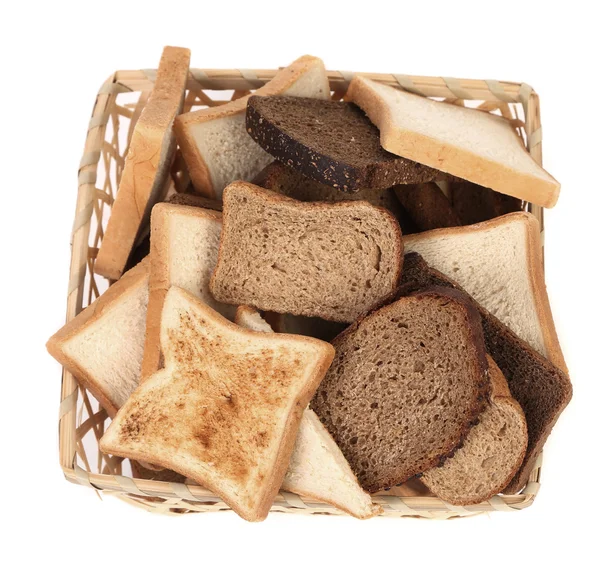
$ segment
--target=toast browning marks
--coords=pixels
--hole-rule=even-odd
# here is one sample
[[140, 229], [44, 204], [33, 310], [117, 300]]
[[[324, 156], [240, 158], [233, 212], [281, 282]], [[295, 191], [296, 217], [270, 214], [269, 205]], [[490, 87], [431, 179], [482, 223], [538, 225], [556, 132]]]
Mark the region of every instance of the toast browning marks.
[[121, 409], [100, 443], [101, 449], [106, 452], [166, 467], [184, 475], [212, 490], [239, 514], [249, 520], [260, 520], [266, 517], [287, 468], [302, 413], [335, 354], [331, 345], [317, 340], [296, 336], [257, 333], [237, 327], [185, 291], [173, 286], [166, 296], [161, 325], [161, 343], [165, 357], [165, 368], [145, 380]]
[[333, 203], [302, 203], [243, 182], [233, 182], [224, 191], [223, 230], [217, 266], [211, 280], [210, 288], [215, 298], [223, 303], [251, 305], [259, 309], [298, 315], [314, 316], [333, 321], [349, 323], [390, 297], [398, 285], [402, 262], [402, 238], [397, 222], [388, 212], [362, 201]]
[[336, 356], [311, 405], [344, 454], [363, 487], [370, 493], [396, 485], [436, 465], [460, 445], [485, 405], [489, 387], [481, 327], [477, 314], [456, 290], [439, 289], [408, 296], [378, 310], [352, 325], [332, 342], [336, 351]]

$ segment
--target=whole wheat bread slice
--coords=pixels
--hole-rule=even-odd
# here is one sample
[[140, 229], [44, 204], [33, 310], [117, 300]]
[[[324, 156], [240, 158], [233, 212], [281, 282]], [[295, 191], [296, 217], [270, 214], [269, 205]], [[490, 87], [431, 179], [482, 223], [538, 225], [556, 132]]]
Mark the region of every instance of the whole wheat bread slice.
[[[370, 518], [383, 512], [380, 506], [373, 503], [371, 498], [360, 486], [348, 463], [334, 441], [313, 411], [308, 408], [304, 411], [288, 469], [281, 486], [283, 490], [290, 491], [313, 500], [333, 505], [359, 519]], [[274, 332], [256, 309], [241, 305], [236, 312], [236, 323], [245, 328], [268, 333]]]
[[221, 213], [203, 208], [163, 203], [159, 203], [153, 208], [151, 222], [151, 260], [148, 309], [146, 324], [146, 337], [141, 375], [142, 380], [162, 367], [162, 357], [160, 347], [160, 324], [164, 302], [167, 292], [171, 286], [177, 286], [186, 290], [229, 319], [234, 319], [236, 309], [216, 301], [212, 296], [209, 289], [209, 281], [217, 261], [221, 231]]
[[477, 312], [458, 291], [441, 288], [408, 296], [378, 310], [352, 325], [332, 342], [337, 354], [311, 405], [344, 454], [364, 489], [373, 492], [405, 482], [411, 477], [433, 467], [459, 447], [486, 404], [489, 386], [481, 325]]
[[456, 282], [482, 306], [563, 371], [567, 371], [555, 328], [544, 281], [539, 223], [531, 213], [517, 212], [474, 225], [440, 229], [404, 237], [405, 250], [418, 252], [427, 263]]
[[384, 189], [400, 183], [419, 183], [449, 177], [440, 171], [397, 156], [383, 149], [379, 142], [379, 132], [359, 108], [352, 104], [326, 100], [299, 98], [265, 97], [252, 96], [249, 100], [246, 115], [246, 128], [251, 137], [265, 150], [278, 160], [314, 180], [334, 187], [342, 191], [356, 191], [362, 189]]
[[[254, 143], [245, 130], [245, 112], [249, 94], [224, 105], [183, 114], [176, 119], [175, 131], [195, 189], [207, 197], [220, 199], [225, 186], [233, 180], [250, 180], [272, 160], [271, 156]], [[254, 96], [299, 96], [329, 99], [330, 95], [329, 83], [323, 62], [318, 57], [304, 56], [294, 61], [290, 66], [279, 71], [272, 80], [254, 92]]]
[[134, 129], [119, 186], [106, 229], [95, 263], [95, 272], [111, 279], [117, 279], [123, 274], [131, 253], [147, 227], [152, 206], [164, 197], [168, 186], [169, 170], [175, 150], [175, 139], [173, 133], [173, 120], [182, 110], [190, 59], [190, 50], [181, 48], [165, 47], [160, 62], [154, 87]]
[[491, 387], [490, 402], [479, 418], [478, 422], [470, 431], [463, 445], [452, 457], [447, 459], [442, 466], [433, 468], [423, 473], [422, 480], [434, 494], [451, 504], [458, 505], [476, 504], [488, 500], [506, 487], [521, 466], [527, 447], [527, 423], [520, 405], [512, 398], [506, 380], [492, 358], [487, 355]]
[[461, 287], [443, 274], [427, 265], [423, 258], [416, 253], [407, 253], [405, 257], [400, 295], [420, 290], [439, 287], [453, 288], [462, 291], [477, 309], [481, 317], [487, 351], [500, 368], [508, 383], [512, 396], [521, 405], [527, 421], [528, 433], [528, 448], [520, 468], [504, 491], [507, 495], [519, 492], [527, 482], [536, 460], [560, 415], [572, 397], [572, 388], [568, 375], [558, 368], [537, 352], [499, 320], [480, 305]]
[[125, 274], [87, 307], [49, 339], [47, 347], [50, 354], [78, 379], [84, 387], [89, 390], [112, 418], [139, 383], [144, 345], [144, 339], [148, 294], [149, 260], [146, 259]]
[[220, 496], [231, 508], [247, 520], [260, 520], [265, 518], [286, 472], [302, 414], [335, 354], [331, 345], [318, 340], [296, 336], [260, 333], [240, 328], [182, 289], [173, 286], [166, 296], [161, 323], [161, 344], [166, 366], [145, 380], [119, 411], [100, 442], [102, 452], [163, 466], [191, 478]]
[[466, 225], [478, 223], [510, 213], [521, 211], [523, 206], [522, 201], [514, 197], [506, 195], [485, 187], [468, 182], [453, 182], [451, 188], [451, 194], [452, 206], [462, 225]]
[[402, 239], [399, 225], [390, 213], [363, 201], [303, 203], [244, 182], [234, 182], [224, 190], [223, 230], [217, 265], [210, 282], [211, 293], [219, 301], [237, 305], [244, 304], [263, 310], [318, 317], [333, 321], [349, 323], [390, 297], [398, 286], [402, 264]]
[[390, 152], [486, 187], [546, 207], [555, 206], [561, 185], [533, 159], [509, 122], [502, 117], [485, 112], [436, 101], [381, 84], [357, 75], [352, 81], [345, 98], [361, 107], [380, 130], [382, 147]]

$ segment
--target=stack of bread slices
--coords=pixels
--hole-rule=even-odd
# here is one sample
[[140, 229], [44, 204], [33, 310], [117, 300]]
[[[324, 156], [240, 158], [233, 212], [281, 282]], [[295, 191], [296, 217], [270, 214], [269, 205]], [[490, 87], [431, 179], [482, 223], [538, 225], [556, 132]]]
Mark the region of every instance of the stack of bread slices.
[[[433, 494], [454, 505], [466, 505], [522, 490], [550, 432], [571, 397], [571, 386], [556, 334], [544, 284], [539, 223], [523, 209], [523, 201], [550, 207], [556, 202], [560, 185], [531, 158], [510, 123], [500, 116], [424, 98], [358, 76], [353, 79], [343, 101], [332, 101], [325, 67], [320, 59], [303, 55], [252, 94], [215, 107], [182, 114], [190, 56], [188, 49], [165, 47], [154, 88], [134, 130], [115, 202], [94, 268], [112, 281], [110, 288], [49, 340], [48, 349], [97, 399], [113, 419], [99, 445], [103, 452], [131, 459], [135, 476], [205, 485], [246, 520], [263, 520], [280, 488], [332, 505], [362, 520], [383, 513], [378, 492], [420, 478]], [[170, 172], [178, 146], [192, 178], [186, 192], [169, 196]]]

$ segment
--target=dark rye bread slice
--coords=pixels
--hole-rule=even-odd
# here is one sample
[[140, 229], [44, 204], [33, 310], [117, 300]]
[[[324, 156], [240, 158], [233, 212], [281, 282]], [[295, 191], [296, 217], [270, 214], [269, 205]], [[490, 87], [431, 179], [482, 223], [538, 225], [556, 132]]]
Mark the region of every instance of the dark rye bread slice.
[[392, 189], [365, 189], [355, 192], [344, 192], [309, 178], [303, 175], [294, 169], [285, 165], [278, 161], [274, 161], [264, 168], [251, 183], [280, 194], [304, 202], [315, 202], [322, 201], [335, 202], [351, 200], [364, 200], [374, 205], [387, 209], [395, 216], [399, 223], [403, 234], [414, 233], [419, 231], [405, 209], [402, 206]]
[[431, 182], [415, 185], [398, 185], [394, 187], [394, 191], [398, 199], [420, 231], [425, 231], [438, 228], [460, 226], [461, 222], [457, 214], [453, 209], [450, 201], [435, 182]]
[[320, 318], [341, 323], [351, 323], [395, 294], [401, 275], [403, 248], [401, 232], [397, 222], [389, 212], [363, 201], [303, 203], [247, 183], [239, 181], [226, 186], [223, 196], [223, 224], [217, 264], [210, 281], [210, 290], [217, 301], [238, 305], [245, 304], [261, 310]]
[[441, 288], [410, 295], [378, 310], [358, 321], [332, 341], [336, 353], [333, 363], [310, 404], [339, 446], [365, 489], [374, 492], [405, 482], [411, 477], [436, 466], [460, 446], [486, 404], [489, 386], [481, 325], [477, 312], [459, 291]]
[[522, 210], [522, 201], [516, 198], [470, 182], [462, 181], [458, 181], [451, 184], [451, 196], [453, 209], [463, 225], [469, 225], [485, 221], [506, 214]]
[[512, 396], [521, 405], [527, 421], [529, 443], [522, 466], [503, 492], [507, 494], [518, 493], [526, 484], [536, 459], [558, 418], [572, 397], [572, 386], [568, 376], [517, 336], [506, 326], [482, 307], [459, 286], [441, 273], [430, 267], [418, 253], [407, 253], [405, 257], [403, 269], [402, 284], [398, 295], [405, 295], [415, 291], [445, 287], [450, 287], [461, 291], [477, 309], [481, 317], [487, 351], [496, 363], [506, 378]]
[[448, 175], [429, 167], [395, 155], [383, 149], [380, 144], [379, 131], [356, 105], [350, 103], [294, 97], [265, 97], [253, 96], [249, 99], [246, 115], [246, 127], [249, 134], [261, 147], [275, 158], [312, 179], [332, 186], [343, 191], [356, 191], [362, 189], [382, 189], [391, 187], [396, 184], [421, 183], [438, 179], [447, 179]]

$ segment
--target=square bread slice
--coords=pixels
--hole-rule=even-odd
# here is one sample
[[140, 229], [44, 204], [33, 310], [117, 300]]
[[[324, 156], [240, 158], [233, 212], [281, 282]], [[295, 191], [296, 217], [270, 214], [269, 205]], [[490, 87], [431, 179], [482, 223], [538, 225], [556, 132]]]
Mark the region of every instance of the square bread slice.
[[429, 265], [455, 281], [481, 305], [540, 353], [566, 373], [567, 369], [560, 347], [554, 324], [544, 281], [539, 223], [531, 213], [515, 212], [484, 222], [472, 225], [434, 230], [404, 237], [405, 252], [418, 252]]
[[142, 361], [148, 296], [149, 262], [147, 258], [124, 275], [98, 298], [50, 338], [46, 346], [50, 354], [78, 379], [84, 388], [89, 390], [112, 418], [139, 383]]
[[380, 130], [382, 147], [390, 152], [508, 195], [549, 208], [556, 205], [561, 185], [533, 159], [508, 121], [502, 117], [485, 112], [436, 101], [397, 89], [356, 75], [352, 80], [345, 98], [361, 107]]
[[[347, 461], [332, 438], [313, 411], [307, 408], [303, 414], [290, 462], [281, 486], [283, 490], [290, 491], [313, 500], [330, 504], [359, 519], [367, 519], [382, 513], [382, 508], [374, 503], [369, 495], [360, 486]], [[239, 306], [236, 315], [236, 323], [245, 328], [267, 333], [273, 333], [271, 326], [263, 319], [258, 311], [248, 306]]]
[[165, 47], [160, 62], [154, 87], [134, 129], [119, 186], [106, 229], [95, 263], [95, 272], [111, 279], [118, 279], [123, 274], [130, 255], [147, 227], [152, 206], [164, 197], [168, 186], [169, 170], [175, 150], [175, 139], [173, 133], [173, 121], [182, 109], [189, 67], [190, 51], [182, 48]]
[[206, 487], [222, 498], [232, 509], [247, 520], [261, 520], [265, 518], [280, 487], [290, 459], [302, 414], [333, 359], [334, 351], [330, 344], [314, 339], [299, 336], [259, 333], [236, 326], [183, 289], [172, 287], [165, 298], [160, 335], [166, 366], [142, 382], [118, 413], [100, 442], [102, 452], [162, 466], [184, 475]]
[[364, 201], [324, 202], [300, 202], [244, 182], [233, 182], [224, 191], [223, 231], [217, 265], [210, 282], [210, 290], [218, 301], [239, 305], [246, 304], [262, 310], [321, 318], [342, 323], [350, 323], [391, 297], [398, 286], [402, 265], [402, 236], [397, 222], [389, 212]]
[[203, 208], [165, 203], [158, 203], [153, 209], [151, 219], [151, 258], [148, 311], [146, 325], [146, 338], [141, 375], [142, 380], [162, 368], [162, 357], [160, 347], [160, 324], [165, 297], [171, 286], [177, 286], [186, 290], [207, 304], [227, 318], [233, 321], [236, 308], [216, 301], [209, 290], [209, 282], [217, 261], [222, 222], [220, 212]]
[[[250, 180], [271, 161], [272, 157], [253, 141], [246, 131], [245, 122], [246, 107], [250, 94], [223, 105], [183, 114], [175, 120], [175, 132], [195, 189], [207, 197], [220, 199], [225, 186], [233, 180]], [[321, 60], [311, 56], [304, 56], [294, 61], [290, 66], [279, 71], [266, 85], [255, 91], [253, 95], [262, 96], [275, 96], [282, 95], [330, 99], [330, 90], [326, 70]]]

